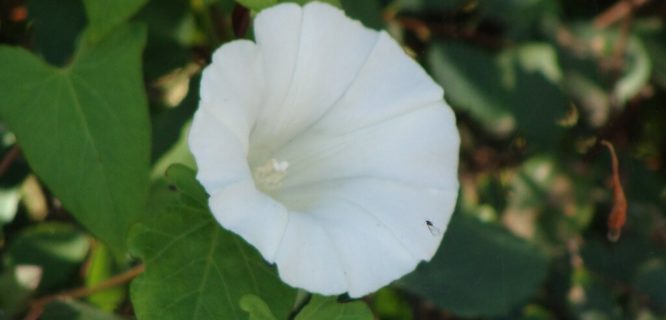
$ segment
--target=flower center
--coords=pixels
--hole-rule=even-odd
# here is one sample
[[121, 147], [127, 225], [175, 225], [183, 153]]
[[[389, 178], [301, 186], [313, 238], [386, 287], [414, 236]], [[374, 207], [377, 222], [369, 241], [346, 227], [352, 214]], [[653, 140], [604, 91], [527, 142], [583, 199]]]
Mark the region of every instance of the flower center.
[[259, 189], [265, 192], [273, 191], [277, 189], [282, 185], [282, 181], [290, 164], [286, 161], [281, 161], [274, 159], [270, 159], [263, 164], [256, 167], [253, 171], [253, 176], [255, 183]]

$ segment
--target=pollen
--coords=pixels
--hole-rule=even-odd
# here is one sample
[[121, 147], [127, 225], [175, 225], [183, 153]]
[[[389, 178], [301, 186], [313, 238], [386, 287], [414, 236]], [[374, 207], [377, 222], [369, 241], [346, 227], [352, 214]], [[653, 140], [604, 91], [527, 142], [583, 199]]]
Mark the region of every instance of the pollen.
[[287, 161], [280, 161], [276, 159], [270, 159], [263, 164], [256, 167], [253, 172], [253, 176], [255, 183], [259, 189], [265, 192], [273, 191], [279, 188], [282, 184], [283, 179], [286, 175], [289, 164]]

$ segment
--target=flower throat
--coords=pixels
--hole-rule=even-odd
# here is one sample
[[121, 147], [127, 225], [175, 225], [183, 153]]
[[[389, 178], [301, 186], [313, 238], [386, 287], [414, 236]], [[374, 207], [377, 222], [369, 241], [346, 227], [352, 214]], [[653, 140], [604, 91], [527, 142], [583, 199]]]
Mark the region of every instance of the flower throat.
[[282, 181], [286, 175], [289, 164], [287, 161], [280, 161], [276, 159], [270, 159], [263, 164], [255, 167], [253, 171], [253, 176], [256, 186], [262, 191], [268, 193], [277, 189], [282, 185]]

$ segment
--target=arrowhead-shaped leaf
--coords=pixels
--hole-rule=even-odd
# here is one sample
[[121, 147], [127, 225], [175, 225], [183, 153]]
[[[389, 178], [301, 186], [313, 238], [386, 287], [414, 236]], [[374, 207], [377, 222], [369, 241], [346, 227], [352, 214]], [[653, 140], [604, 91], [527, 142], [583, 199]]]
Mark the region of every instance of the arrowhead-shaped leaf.
[[265, 302], [278, 319], [284, 319], [290, 313], [296, 292], [280, 281], [275, 270], [262, 259], [258, 252], [239, 237], [224, 229], [214, 220], [206, 205], [206, 197], [202, 197], [202, 188], [195, 180], [193, 171], [182, 166], [173, 166], [166, 172], [174, 194], [161, 210], [156, 211], [134, 229], [130, 238], [130, 248], [145, 261], [146, 271], [132, 283], [131, 290], [132, 301], [139, 319], [240, 319], [248, 316], [241, 308], [241, 299], [248, 294], [255, 295]]
[[54, 68], [23, 49], [12, 47], [0, 46], [0, 117], [15, 134], [25, 156], [33, 169], [76, 218], [94, 234], [109, 244], [117, 252], [122, 252], [126, 246], [126, 236], [129, 228], [143, 212], [148, 193], [149, 126], [140, 59], [145, 37], [143, 28], [133, 25], [123, 27], [96, 44], [89, 45], [85, 38], [71, 65], [64, 68]]

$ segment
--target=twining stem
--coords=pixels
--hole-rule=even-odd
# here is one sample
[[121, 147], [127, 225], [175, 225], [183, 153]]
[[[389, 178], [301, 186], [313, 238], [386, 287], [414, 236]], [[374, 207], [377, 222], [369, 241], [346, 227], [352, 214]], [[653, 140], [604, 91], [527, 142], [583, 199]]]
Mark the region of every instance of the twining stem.
[[145, 266], [141, 264], [113, 277], [109, 278], [91, 287], [82, 287], [47, 296], [36, 300], [32, 303], [29, 311], [24, 320], [37, 320], [42, 313], [46, 305], [54, 301], [64, 299], [77, 299], [102, 291], [124, 284], [136, 277], [145, 271]]
[[621, 237], [622, 228], [626, 222], [627, 217], [627, 201], [622, 186], [619, 173], [619, 164], [615, 150], [612, 144], [606, 140], [602, 140], [600, 143], [607, 147], [610, 153], [612, 162], [612, 179], [613, 201], [613, 206], [607, 222], [608, 228], [608, 234], [607, 236], [610, 241], [615, 242]]

